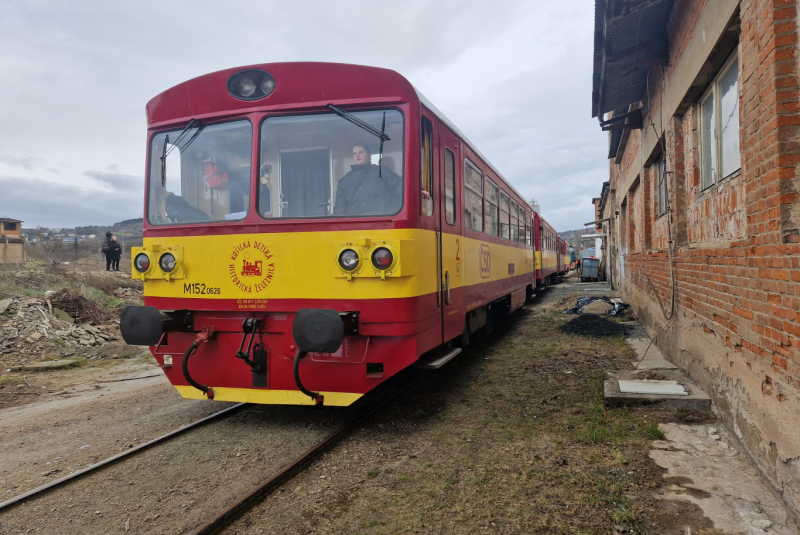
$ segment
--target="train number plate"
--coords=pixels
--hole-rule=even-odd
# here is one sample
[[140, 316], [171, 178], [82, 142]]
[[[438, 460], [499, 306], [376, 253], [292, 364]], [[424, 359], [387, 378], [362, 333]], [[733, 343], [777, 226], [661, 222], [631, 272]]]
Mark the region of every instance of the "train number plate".
[[183, 293], [191, 295], [217, 295], [221, 294], [221, 289], [217, 287], [210, 287], [203, 283], [183, 283]]

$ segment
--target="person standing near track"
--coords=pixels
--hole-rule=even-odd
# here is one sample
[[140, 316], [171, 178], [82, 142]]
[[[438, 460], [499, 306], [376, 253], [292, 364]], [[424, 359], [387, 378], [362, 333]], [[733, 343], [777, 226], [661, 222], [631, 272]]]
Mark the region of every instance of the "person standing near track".
[[103, 242], [101, 247], [101, 251], [104, 255], [106, 259], [106, 271], [110, 271], [112, 261], [110, 256], [111, 248], [110, 244], [112, 236], [112, 232], [106, 232], [105, 238]]
[[[116, 236], [111, 236], [109, 243], [110, 250], [107, 254], [107, 258], [110, 258], [111, 269], [115, 271], [119, 271], [119, 262], [121, 257], [122, 251], [120, 244], [117, 241]], [[107, 260], [107, 265], [109, 263]]]

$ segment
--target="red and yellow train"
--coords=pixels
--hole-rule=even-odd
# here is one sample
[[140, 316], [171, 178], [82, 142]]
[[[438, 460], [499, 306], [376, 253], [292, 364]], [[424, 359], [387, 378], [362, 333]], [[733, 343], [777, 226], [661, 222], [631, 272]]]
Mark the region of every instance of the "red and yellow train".
[[449, 120], [400, 75], [390, 70], [352, 65], [316, 63], [275, 63], [221, 71], [193, 79], [163, 92], [148, 103], [147, 176], [143, 247], [132, 249], [132, 276], [145, 282], [145, 307], [127, 307], [121, 320], [122, 334], [128, 343], [146, 345], [183, 397], [262, 403], [348, 405], [397, 372], [414, 363], [436, 367], [445, 362], [495, 315], [510, 314], [533, 293], [565, 271], [566, 244]]

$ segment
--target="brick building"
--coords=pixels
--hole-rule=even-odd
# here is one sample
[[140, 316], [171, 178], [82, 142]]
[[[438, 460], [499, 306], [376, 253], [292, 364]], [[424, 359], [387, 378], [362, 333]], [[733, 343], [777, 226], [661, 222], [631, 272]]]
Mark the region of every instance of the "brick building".
[[800, 106], [798, 86], [798, 0], [596, 0], [593, 111], [609, 134], [609, 180], [602, 188], [598, 208], [607, 240], [611, 277], [664, 352], [707, 389], [722, 417], [796, 515], [800, 512], [800, 246], [800, 178]]
[[24, 264], [26, 260], [25, 240], [21, 233], [22, 221], [9, 218], [0, 218], [0, 264]]

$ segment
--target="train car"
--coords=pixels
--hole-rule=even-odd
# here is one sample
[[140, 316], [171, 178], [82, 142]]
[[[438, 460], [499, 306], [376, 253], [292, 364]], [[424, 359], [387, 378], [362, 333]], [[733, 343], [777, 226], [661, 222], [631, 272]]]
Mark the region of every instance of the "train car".
[[544, 288], [549, 285], [554, 283], [559, 271], [558, 252], [558, 237], [554, 228], [536, 211], [533, 217], [533, 224], [535, 240], [535, 253], [536, 257], [535, 276], [536, 288]]
[[568, 273], [569, 267], [568, 245], [566, 241], [560, 237], [557, 236], [557, 248], [558, 252], [557, 265], [557, 275], [560, 277], [565, 275]]
[[120, 322], [127, 343], [149, 346], [159, 365], [182, 397], [278, 404], [349, 405], [391, 376], [412, 364], [436, 367], [451, 358], [492, 317], [519, 309], [534, 286], [533, 211], [519, 194], [448, 119], [398, 73], [380, 68], [324, 63], [274, 63], [224, 70], [189, 80], [162, 93], [149, 101], [143, 248], [132, 248], [132, 276], [144, 282], [144, 307], [126, 307]]

